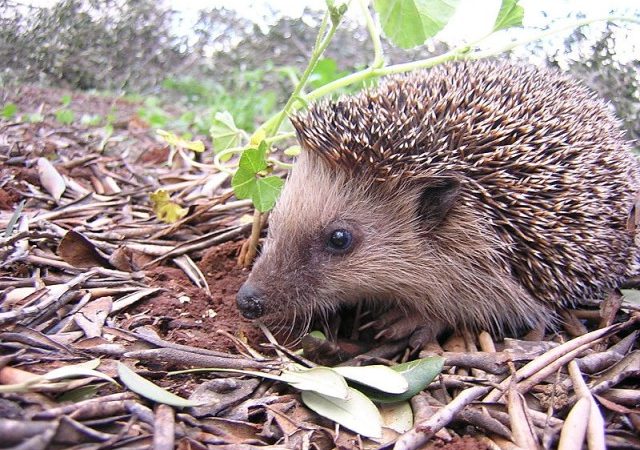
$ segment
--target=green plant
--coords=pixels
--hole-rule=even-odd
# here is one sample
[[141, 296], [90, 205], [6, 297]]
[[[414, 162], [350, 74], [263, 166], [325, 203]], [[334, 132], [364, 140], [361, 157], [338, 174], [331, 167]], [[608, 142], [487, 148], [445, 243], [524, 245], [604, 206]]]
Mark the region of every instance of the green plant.
[[18, 106], [13, 103], [9, 103], [5, 104], [0, 112], [0, 114], [3, 118], [8, 119], [12, 119], [16, 116], [18, 108], [16, 107]]
[[56, 111], [55, 114], [56, 120], [62, 124], [67, 125], [73, 123], [75, 116], [72, 110], [68, 109], [64, 108], [66, 109], [61, 109]]
[[219, 113], [227, 112], [234, 118], [234, 122], [242, 129], [251, 131], [255, 129], [258, 120], [275, 112], [277, 97], [275, 92], [264, 88], [265, 69], [234, 73], [224, 85], [219, 83], [199, 80], [192, 77], [172, 78], [165, 79], [162, 87], [170, 93], [178, 94], [185, 99], [187, 106], [191, 108], [192, 114], [187, 113], [188, 117], [182, 119], [188, 119], [187, 127], [192, 126], [197, 133], [208, 133], [210, 127]]
[[257, 148], [250, 148], [243, 152], [239, 161], [237, 170], [232, 180], [232, 186], [234, 186], [234, 192], [239, 199], [246, 199], [250, 198], [258, 211], [265, 212], [271, 209], [277, 200], [280, 191], [284, 183], [283, 179], [275, 175], [271, 175], [273, 168], [266, 159], [267, 149], [267, 143], [263, 139]]
[[71, 103], [72, 99], [70, 95], [63, 95], [60, 100], [62, 106], [53, 112], [58, 122], [65, 125], [70, 125], [75, 120], [75, 115], [73, 111], [69, 107]]
[[171, 116], [160, 106], [160, 100], [156, 97], [146, 97], [143, 106], [138, 109], [138, 116], [144, 120], [153, 128], [167, 128], [171, 120]]
[[[331, 58], [323, 58], [318, 61], [311, 74], [308, 81], [308, 86], [312, 89], [316, 89], [335, 81], [348, 75], [349, 71], [340, 70], [337, 61]], [[361, 85], [353, 85], [346, 87], [345, 92], [352, 92], [361, 88]]]

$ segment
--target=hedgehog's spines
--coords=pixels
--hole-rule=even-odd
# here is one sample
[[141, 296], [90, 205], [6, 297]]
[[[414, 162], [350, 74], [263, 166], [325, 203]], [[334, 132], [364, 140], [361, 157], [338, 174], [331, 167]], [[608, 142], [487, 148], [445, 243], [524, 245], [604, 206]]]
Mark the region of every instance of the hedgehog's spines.
[[602, 101], [581, 84], [557, 72], [513, 63], [484, 61], [451, 63], [420, 72], [391, 77], [374, 89], [332, 102], [322, 101], [291, 119], [303, 148], [334, 170], [382, 184], [393, 179], [424, 179], [444, 173], [456, 173], [464, 180], [465, 190], [461, 201], [480, 209], [502, 240], [511, 243], [505, 257], [511, 264], [511, 271], [535, 297], [548, 303], [571, 302], [577, 298], [600, 294], [637, 269], [637, 255], [622, 231], [626, 219], [618, 212], [629, 210], [628, 199], [637, 187], [637, 163], [630, 155], [617, 121]]

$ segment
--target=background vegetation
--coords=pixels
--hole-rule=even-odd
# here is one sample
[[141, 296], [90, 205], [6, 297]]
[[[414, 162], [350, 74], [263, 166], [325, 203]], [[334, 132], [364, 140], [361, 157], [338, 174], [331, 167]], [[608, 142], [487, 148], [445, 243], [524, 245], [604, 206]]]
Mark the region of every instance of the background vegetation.
[[[221, 9], [202, 10], [194, 27], [188, 30], [176, 26], [177, 14], [164, 3], [150, 0], [64, 0], [51, 7], [39, 8], [8, 0], [0, 0], [0, 85], [5, 86], [18, 82], [79, 89], [144, 95], [144, 105], [140, 114], [153, 126], [204, 134], [208, 132], [216, 112], [229, 111], [239, 128], [252, 131], [256, 125], [282, 106], [308, 59], [323, 12], [306, 10], [302, 19], [281, 17], [265, 30], [231, 10]], [[571, 71], [612, 103], [623, 120], [630, 139], [640, 139], [640, 63], [637, 59], [622, 65], [616, 57], [616, 25], [609, 25], [602, 33], [579, 30], [566, 39], [562, 48], [531, 47], [532, 53], [538, 53], [547, 63]], [[365, 66], [372, 54], [371, 43], [363, 26], [347, 20], [339, 29], [312, 77], [312, 89], [339, 77], [343, 74]], [[384, 53], [389, 63], [409, 61], [440, 53], [447, 48], [442, 44], [434, 44], [414, 50], [402, 50], [383, 41]], [[177, 105], [189, 112], [180, 112], [165, 105]]]

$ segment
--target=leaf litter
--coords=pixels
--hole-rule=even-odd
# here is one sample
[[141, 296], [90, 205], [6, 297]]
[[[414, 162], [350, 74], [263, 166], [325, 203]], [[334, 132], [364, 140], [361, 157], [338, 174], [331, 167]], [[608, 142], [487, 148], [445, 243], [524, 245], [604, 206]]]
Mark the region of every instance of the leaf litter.
[[[27, 86], [1, 97], [18, 105], [19, 110], [39, 110], [43, 120], [32, 123], [0, 118], [0, 307], [0, 427], [5, 431], [0, 448], [198, 448], [390, 448], [395, 441], [397, 448], [639, 448], [640, 409], [637, 290], [624, 290], [624, 296], [611, 295], [600, 311], [596, 305], [563, 312], [563, 329], [495, 342], [487, 333], [455, 335], [416, 354], [405, 342], [375, 343], [364, 333], [351, 332], [349, 340], [314, 341], [318, 367], [340, 363], [373, 365], [366, 376], [346, 368], [349, 378], [397, 392], [405, 388], [398, 381], [374, 379], [379, 365], [404, 363], [419, 357], [443, 357], [433, 366], [443, 371], [421, 393], [391, 404], [387, 392], [372, 394], [356, 382], [347, 389], [363, 406], [337, 408], [346, 416], [340, 429], [328, 418], [336, 414], [335, 401], [309, 390], [301, 394], [280, 381], [228, 372], [198, 372], [169, 375], [169, 371], [211, 367], [279, 374], [286, 366], [274, 345], [251, 323], [241, 319], [235, 309], [235, 293], [248, 274], [237, 266], [237, 257], [250, 229], [250, 202], [232, 197], [229, 177], [183, 159], [175, 166], [166, 165], [172, 151], [135, 113], [136, 104], [101, 97], [75, 96], [71, 107], [96, 112], [115, 109], [117, 116], [112, 132], [57, 122], [51, 112], [59, 103], [60, 92]], [[164, 203], [181, 212], [167, 224], [157, 218], [151, 196], [162, 188]], [[395, 368], [399, 374], [419, 373], [423, 370], [412, 363]], [[361, 392], [384, 404], [382, 417]], [[203, 163], [213, 155], [205, 150]], [[349, 427], [369, 436], [357, 436]]]

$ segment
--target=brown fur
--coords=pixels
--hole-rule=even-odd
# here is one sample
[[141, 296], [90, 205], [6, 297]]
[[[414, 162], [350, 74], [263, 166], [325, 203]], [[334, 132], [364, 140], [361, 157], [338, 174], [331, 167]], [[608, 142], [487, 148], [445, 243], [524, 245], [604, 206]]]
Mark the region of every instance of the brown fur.
[[[589, 296], [600, 296], [637, 270], [638, 250], [625, 223], [638, 187], [639, 168], [606, 105], [579, 84], [554, 72], [506, 63], [481, 62], [444, 65], [427, 72], [390, 78], [377, 89], [330, 103], [320, 103], [293, 121], [304, 149], [270, 218], [268, 238], [248, 281], [262, 291], [266, 318], [273, 322], [295, 321], [308, 324], [313, 316], [335, 312], [339, 306], [365, 300], [405, 311], [407, 318], [439, 332], [443, 327], [486, 328], [498, 333], [550, 320], [554, 305], [572, 303]], [[423, 192], [443, 179], [460, 182], [450, 209], [443, 209], [444, 218], [429, 222], [429, 213], [418, 214]], [[354, 231], [354, 250], [344, 256], [325, 252], [327, 231], [343, 225]], [[435, 218], [440, 207], [436, 202], [432, 212]]]

